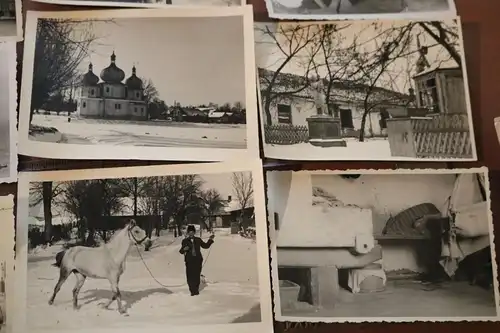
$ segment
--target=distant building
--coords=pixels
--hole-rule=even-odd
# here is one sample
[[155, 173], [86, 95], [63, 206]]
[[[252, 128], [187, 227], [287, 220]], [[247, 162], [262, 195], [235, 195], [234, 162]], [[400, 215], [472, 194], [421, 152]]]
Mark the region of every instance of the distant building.
[[99, 77], [93, 73], [93, 66], [90, 62], [88, 71], [83, 77], [81, 84], [81, 95], [78, 107], [79, 117], [90, 118], [115, 119], [125, 119], [148, 120], [147, 104], [144, 100], [144, 89], [142, 80], [136, 74], [136, 66], [132, 67], [132, 75], [126, 79], [125, 83], [121, 82], [125, 79], [125, 72], [116, 65], [116, 54], [113, 52], [110, 65], [102, 70]]
[[[271, 115], [271, 122], [264, 125], [286, 125], [291, 128], [299, 126], [307, 129], [307, 119], [317, 113], [314, 101], [314, 93], [307, 83], [307, 78], [298, 75], [287, 73], [279, 73], [275, 78], [272, 95], [272, 102], [268, 109]], [[330, 107], [328, 113], [336, 116], [340, 119], [343, 135], [358, 137], [361, 126], [364, 109], [364, 100], [366, 96], [367, 86], [348, 81], [339, 81], [333, 83], [328, 103]], [[389, 116], [387, 109], [408, 105], [411, 100], [409, 95], [382, 88], [376, 87], [373, 92], [370, 99], [370, 110], [366, 120], [366, 125], [364, 129], [366, 136], [386, 136], [386, 120]], [[268, 98], [266, 90], [275, 73], [269, 70], [259, 68], [259, 74], [261, 93], [264, 105], [266, 97]], [[325, 80], [325, 87], [329, 82]], [[289, 91], [294, 93], [285, 93]]]

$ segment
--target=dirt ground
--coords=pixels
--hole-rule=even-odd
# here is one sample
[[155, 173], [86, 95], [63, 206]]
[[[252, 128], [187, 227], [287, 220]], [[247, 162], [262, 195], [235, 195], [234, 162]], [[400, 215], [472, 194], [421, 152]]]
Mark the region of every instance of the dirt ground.
[[283, 315], [307, 317], [339, 317], [343, 318], [354, 317], [385, 317], [389, 318], [404, 317], [427, 317], [436, 318], [469, 317], [495, 316], [496, 312], [494, 292], [460, 282], [451, 282], [433, 286], [425, 285], [413, 280], [391, 280], [387, 283], [385, 291], [361, 294], [354, 294], [346, 290], [341, 290], [337, 307], [332, 310], [318, 309], [302, 304], [295, 309], [282, 310]]

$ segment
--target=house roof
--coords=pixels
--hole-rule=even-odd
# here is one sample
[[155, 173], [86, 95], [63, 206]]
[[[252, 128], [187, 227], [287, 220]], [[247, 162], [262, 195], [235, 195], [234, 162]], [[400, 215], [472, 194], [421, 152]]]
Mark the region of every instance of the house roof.
[[[224, 206], [224, 211], [228, 213], [241, 210], [241, 206], [239, 204], [238, 200], [231, 200], [229, 203], [228, 201], [225, 207]], [[250, 207], [246, 207], [246, 209], [253, 207], [254, 206], [248, 206]]]
[[186, 108], [182, 108], [181, 111], [182, 112], [186, 115], [189, 116], [206, 116], [206, 112], [202, 111], [198, 109]]
[[421, 77], [434, 72], [456, 71], [460, 70], [461, 69], [457, 66], [447, 67], [436, 65], [434, 66], [432, 66], [417, 74], [413, 76], [414, 79], [417, 78]]
[[218, 111], [212, 111], [208, 114], [209, 118], [221, 118], [225, 115], [230, 116], [232, 115], [232, 112]]
[[[291, 95], [296, 97], [308, 99], [313, 99], [314, 93], [311, 87], [309, 86], [305, 77], [299, 75], [287, 73], [279, 73], [276, 78], [273, 90], [274, 93], [282, 93], [293, 92]], [[365, 92], [368, 87], [367, 85], [361, 84], [346, 80], [333, 82], [333, 92], [330, 98], [330, 103], [339, 103], [354, 104], [363, 103], [365, 96]], [[371, 99], [377, 101], [382, 104], [389, 105], [402, 105], [410, 102], [410, 95], [404, 94], [380, 87], [375, 87]], [[275, 72], [262, 68], [258, 68], [260, 90], [263, 93]], [[325, 78], [325, 86], [329, 83]]]

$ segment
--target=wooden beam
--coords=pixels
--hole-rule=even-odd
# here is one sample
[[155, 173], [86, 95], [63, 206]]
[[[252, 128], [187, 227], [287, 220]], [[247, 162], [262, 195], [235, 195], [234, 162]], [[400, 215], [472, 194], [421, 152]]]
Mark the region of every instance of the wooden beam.
[[277, 258], [279, 267], [305, 267], [309, 268], [316, 267], [328, 267], [333, 266], [339, 268], [361, 268], [382, 258], [382, 248], [377, 244], [372, 251], [364, 255], [354, 255], [346, 248], [288, 248], [278, 247], [277, 251], [278, 253]]

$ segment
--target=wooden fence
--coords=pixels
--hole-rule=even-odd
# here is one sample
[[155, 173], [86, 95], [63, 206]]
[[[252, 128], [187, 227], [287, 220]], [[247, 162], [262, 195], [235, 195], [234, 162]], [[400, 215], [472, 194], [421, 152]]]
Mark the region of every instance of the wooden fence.
[[288, 145], [308, 142], [309, 135], [307, 126], [283, 124], [277, 124], [273, 125], [264, 125], [264, 133], [265, 143], [269, 144]]
[[460, 113], [452, 114], [450, 113], [424, 117], [401, 118], [392, 119], [388, 120], [388, 133], [392, 156], [426, 158], [472, 158], [472, 149], [468, 115]]

